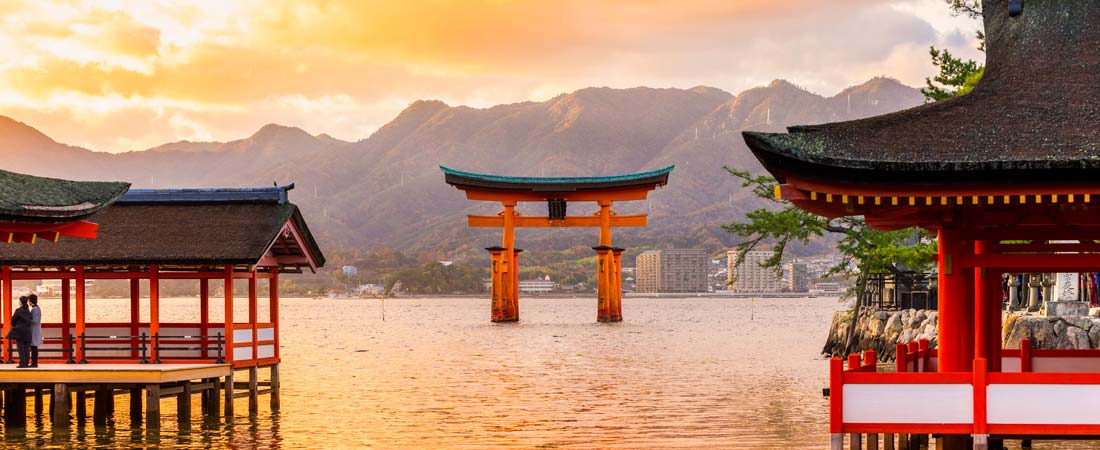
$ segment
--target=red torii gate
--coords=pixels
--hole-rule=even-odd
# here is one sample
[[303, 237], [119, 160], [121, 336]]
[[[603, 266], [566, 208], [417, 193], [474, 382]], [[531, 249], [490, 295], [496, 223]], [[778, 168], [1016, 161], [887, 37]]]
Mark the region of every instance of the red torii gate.
[[[647, 224], [647, 215], [618, 215], [610, 209], [615, 201], [646, 200], [649, 191], [665, 185], [674, 166], [648, 172], [602, 177], [511, 177], [459, 171], [441, 166], [447, 183], [465, 192], [469, 200], [500, 201], [504, 210], [496, 216], [469, 216], [468, 223], [470, 227], [498, 227], [503, 229], [502, 245], [487, 248], [492, 258], [492, 322], [519, 321], [518, 254], [523, 251], [515, 248], [515, 227], [591, 227], [600, 229], [599, 245], [592, 248], [597, 252], [598, 268], [598, 308], [597, 321], [602, 322], [617, 322], [622, 320], [621, 297], [621, 256], [625, 249], [612, 246], [611, 227], [639, 227]], [[518, 216], [514, 210], [518, 202], [544, 202], [548, 204], [548, 217]], [[594, 201], [599, 207], [599, 212], [592, 216], [566, 216], [567, 202]]]

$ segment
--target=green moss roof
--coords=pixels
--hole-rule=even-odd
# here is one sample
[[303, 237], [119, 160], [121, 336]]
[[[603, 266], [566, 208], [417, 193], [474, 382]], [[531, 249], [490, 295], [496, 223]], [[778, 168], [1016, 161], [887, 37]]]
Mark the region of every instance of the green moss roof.
[[32, 176], [0, 170], [0, 220], [26, 222], [62, 222], [84, 218], [107, 207], [129, 189], [130, 184], [121, 182], [80, 182]]

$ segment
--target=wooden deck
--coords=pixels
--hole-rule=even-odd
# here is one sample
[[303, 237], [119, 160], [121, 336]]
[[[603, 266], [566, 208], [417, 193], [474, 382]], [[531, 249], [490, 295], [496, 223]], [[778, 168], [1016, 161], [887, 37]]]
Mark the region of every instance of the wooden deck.
[[116, 383], [157, 384], [229, 376], [232, 370], [230, 364], [41, 364], [36, 368], [18, 368], [13, 364], [0, 364], [0, 384], [37, 384], [58, 383], [71, 384], [94, 383]]

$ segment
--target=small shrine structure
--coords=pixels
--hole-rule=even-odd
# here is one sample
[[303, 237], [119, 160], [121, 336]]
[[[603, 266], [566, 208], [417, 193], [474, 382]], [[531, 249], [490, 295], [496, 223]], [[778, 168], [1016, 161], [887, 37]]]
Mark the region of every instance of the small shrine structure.
[[[612, 246], [612, 227], [638, 227], [647, 225], [647, 214], [620, 215], [612, 210], [613, 202], [644, 200], [651, 191], [667, 184], [673, 166], [648, 172], [602, 177], [515, 177], [465, 172], [441, 166], [447, 183], [463, 191], [470, 200], [500, 202], [504, 210], [496, 216], [468, 216], [468, 224], [472, 227], [490, 227], [503, 229], [502, 245], [486, 248], [491, 257], [492, 322], [507, 322], [519, 320], [519, 274], [518, 257], [522, 250], [515, 248], [515, 229], [527, 227], [586, 227], [599, 228], [599, 245], [592, 248], [597, 254], [598, 305], [597, 320], [601, 322], [617, 322], [622, 320], [621, 256], [625, 249]], [[515, 210], [518, 202], [547, 202], [548, 216], [521, 216]], [[595, 214], [587, 216], [567, 216], [567, 207], [570, 202], [595, 202], [599, 209]]]
[[[27, 391], [34, 394], [36, 411], [41, 411], [43, 388], [49, 392], [54, 427], [68, 427], [73, 405], [78, 419], [83, 420], [86, 391], [95, 392], [95, 423], [101, 424], [113, 417], [115, 395], [129, 392], [132, 423], [141, 425], [143, 398], [148, 429], [160, 427], [160, 398], [175, 395], [180, 426], [190, 426], [191, 395], [201, 395], [204, 415], [218, 418], [223, 404], [227, 423], [233, 419], [235, 398], [248, 397], [250, 411], [257, 411], [259, 394], [271, 394], [271, 409], [279, 409], [279, 275], [318, 269], [326, 261], [297, 206], [288, 201], [289, 186], [248, 189], [125, 190], [126, 184], [92, 184], [96, 193], [80, 212], [56, 218], [86, 220], [99, 228], [95, 239], [63, 239], [52, 243], [4, 246], [0, 251], [0, 293], [4, 337], [9, 329], [14, 306], [14, 282], [29, 280], [55, 280], [61, 283], [60, 310], [42, 311], [44, 343], [41, 347], [40, 367], [16, 369], [13, 364], [0, 364], [0, 389], [4, 391], [5, 427], [25, 424]], [[123, 280], [129, 283], [129, 319], [121, 321], [89, 320], [86, 312], [100, 307], [86, 292], [90, 280]], [[161, 320], [161, 282], [165, 280], [195, 280], [200, 295], [191, 320], [169, 322]], [[51, 192], [58, 183], [25, 177], [48, 191], [3, 193], [2, 205], [20, 203], [19, 196], [34, 198], [46, 205], [71, 204], [84, 184], [69, 184]], [[13, 362], [13, 341], [4, 338], [2, 348], [3, 362]], [[260, 281], [266, 280], [267, 314], [260, 315]], [[247, 315], [234, 314], [241, 300], [247, 301]], [[247, 371], [247, 382], [234, 382], [236, 371]], [[222, 309], [221, 321], [211, 321], [210, 311]], [[214, 287], [221, 287], [221, 299], [212, 305]], [[268, 381], [259, 381], [258, 369], [268, 369]], [[238, 283], [244, 283], [245, 299], [238, 299]], [[143, 287], [148, 296], [148, 307], [141, 305]], [[50, 230], [66, 235], [64, 228]]]
[[1100, 428], [1100, 350], [1033, 349], [1027, 340], [1020, 349], [1002, 349], [1001, 273], [1038, 272], [1091, 272], [1100, 267], [1100, 24], [1100, 2], [1089, 0], [986, 0], [982, 4], [986, 31], [987, 63], [982, 81], [967, 95], [892, 114], [849, 122], [795, 127], [782, 134], [747, 132], [743, 136], [756, 157], [780, 183], [776, 194], [807, 211], [827, 217], [863, 216], [869, 226], [887, 231], [917, 226], [938, 234], [938, 348], [929, 350], [927, 342], [898, 347], [897, 373], [877, 373], [874, 352], [851, 356], [846, 370], [839, 358], [832, 361], [830, 400], [832, 448], [843, 449], [844, 434], [849, 434], [852, 448], [860, 448], [865, 435], [868, 448], [878, 448], [879, 435], [885, 435], [885, 448], [894, 448], [893, 440], [936, 435], [938, 449], [999, 448], [1004, 439], [1098, 438]]

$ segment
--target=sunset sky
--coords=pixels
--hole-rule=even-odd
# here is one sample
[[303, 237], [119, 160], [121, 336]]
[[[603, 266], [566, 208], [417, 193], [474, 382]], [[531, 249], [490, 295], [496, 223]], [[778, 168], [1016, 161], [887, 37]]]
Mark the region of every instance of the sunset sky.
[[264, 124], [274, 122], [350, 140], [364, 139], [415, 99], [437, 99], [476, 107], [546, 98], [588, 86], [717, 87], [734, 93], [781, 77], [825, 96], [878, 75], [889, 75], [915, 87], [934, 72], [926, 51], [933, 44], [979, 60], [974, 38], [979, 22], [951, 15], [943, 0], [400, 0], [303, 0], [121, 1], [3, 0], [0, 4], [0, 113], [35, 127], [59, 141], [102, 151], [138, 150], [175, 140], [230, 140], [246, 137]]

